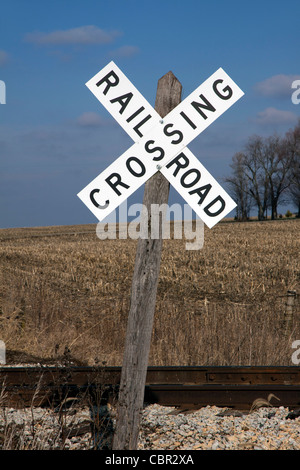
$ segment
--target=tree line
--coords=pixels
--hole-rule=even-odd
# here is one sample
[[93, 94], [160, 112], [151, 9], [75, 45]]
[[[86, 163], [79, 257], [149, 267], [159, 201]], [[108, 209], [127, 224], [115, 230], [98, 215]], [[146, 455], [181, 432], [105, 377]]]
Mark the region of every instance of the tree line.
[[232, 157], [231, 170], [231, 175], [225, 179], [229, 192], [237, 204], [236, 213], [236, 219], [244, 221], [249, 219], [251, 209], [256, 207], [259, 220], [264, 220], [270, 213], [273, 220], [278, 217], [278, 204], [292, 203], [297, 212], [297, 217], [300, 217], [300, 118], [298, 123], [281, 138], [275, 133], [267, 138], [256, 135], [249, 137], [243, 151], [237, 153]]

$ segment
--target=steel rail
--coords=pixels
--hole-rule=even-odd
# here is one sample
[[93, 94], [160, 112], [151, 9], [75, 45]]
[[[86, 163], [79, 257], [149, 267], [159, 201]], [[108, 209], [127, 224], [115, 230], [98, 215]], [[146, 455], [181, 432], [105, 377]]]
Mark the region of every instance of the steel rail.
[[[271, 392], [281, 400], [272, 402], [272, 406], [285, 406], [294, 408], [300, 406], [300, 367], [294, 366], [276, 366], [272, 367], [258, 366], [235, 367], [219, 366], [195, 366], [179, 367], [148, 367], [145, 391], [145, 402], [177, 407], [213, 405], [248, 410], [255, 399], [260, 398], [266, 399]], [[0, 367], [0, 405], [5, 406], [25, 407], [32, 406], [56, 406], [68, 398], [72, 398], [91, 403], [96, 401], [101, 404], [116, 401], [121, 372], [121, 367], [85, 367], [68, 365], [64, 366], [41, 366], [17, 367], [6, 366]]]

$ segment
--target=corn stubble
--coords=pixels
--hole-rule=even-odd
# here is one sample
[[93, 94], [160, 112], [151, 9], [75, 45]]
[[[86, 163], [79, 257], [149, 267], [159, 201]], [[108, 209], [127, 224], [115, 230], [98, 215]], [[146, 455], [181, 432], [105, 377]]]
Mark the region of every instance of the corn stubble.
[[[275, 221], [240, 223], [220, 223], [211, 230], [205, 228], [204, 245], [201, 250], [189, 251], [185, 250], [185, 240], [164, 240], [163, 250], [149, 365], [291, 365], [292, 342], [300, 338], [299, 296], [295, 300], [292, 322], [287, 327], [285, 323], [286, 295], [288, 290], [300, 291], [299, 241], [300, 220]], [[126, 330], [136, 246], [136, 240], [98, 240], [94, 225], [0, 230], [0, 339], [6, 343], [7, 362], [36, 359], [53, 363], [64, 360], [90, 365], [121, 365]]]

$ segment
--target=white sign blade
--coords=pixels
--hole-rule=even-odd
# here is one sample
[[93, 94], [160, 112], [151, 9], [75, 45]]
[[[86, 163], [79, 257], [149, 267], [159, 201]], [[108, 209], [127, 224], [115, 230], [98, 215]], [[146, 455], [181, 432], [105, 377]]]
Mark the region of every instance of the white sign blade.
[[153, 128], [161, 119], [159, 115], [116, 65], [113, 61], [112, 61], [85, 84], [101, 103], [110, 113], [129, 135], [136, 142]]
[[172, 134], [179, 140], [181, 136], [180, 144], [182, 148], [187, 145], [235, 103], [245, 94], [226, 73], [222, 68], [220, 68], [204, 82], [192, 93], [169, 113], [164, 119], [164, 132], [168, 135]]
[[[78, 196], [101, 222], [104, 219], [153, 175], [159, 169], [197, 214], [210, 228], [231, 211], [237, 205], [199, 161], [187, 147], [167, 160], [167, 164], [161, 167], [161, 162], [153, 159], [163, 159], [163, 148], [169, 150], [169, 157], [172, 150], [169, 146], [159, 147], [150, 146], [147, 142], [154, 142], [147, 139], [144, 146], [139, 143], [132, 146], [81, 191]], [[153, 157], [149, 153], [150, 149]]]
[[160, 170], [161, 172], [206, 225], [211, 228], [215, 225], [231, 211], [236, 207], [236, 203], [232, 199], [221, 186], [205, 168], [189, 149], [186, 148], [176, 156], [165, 166]]
[[124, 153], [90, 183], [77, 195], [96, 217], [99, 221], [103, 220], [142, 185], [157, 171], [155, 163], [150, 160], [145, 166], [139, 153], [134, 153], [139, 144], [135, 144]]
[[[158, 114], [141, 95], [112, 61], [86, 84], [99, 100], [133, 138], [139, 137], [138, 141], [80, 192], [78, 196], [101, 222], [104, 219], [154, 174], [159, 169], [209, 227], [213, 226], [236, 206], [234, 202], [192, 153], [185, 146], [204, 130], [240, 98], [245, 94], [221, 68], [210, 77], [162, 120]], [[149, 114], [140, 121], [143, 111]], [[141, 128], [148, 131], [142, 136]], [[139, 113], [133, 109], [141, 110]]]

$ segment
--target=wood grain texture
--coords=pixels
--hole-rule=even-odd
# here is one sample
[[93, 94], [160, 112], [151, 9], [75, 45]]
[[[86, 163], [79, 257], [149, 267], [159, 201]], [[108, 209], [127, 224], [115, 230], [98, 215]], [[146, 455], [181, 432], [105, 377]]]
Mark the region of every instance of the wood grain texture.
[[[160, 237], [152, 240], [148, 232], [148, 238], [138, 240], [133, 278], [132, 282], [131, 299], [120, 383], [116, 427], [113, 442], [113, 450], [133, 450], [137, 449], [140, 419], [141, 412], [143, 407], [144, 394], [154, 315], [163, 241], [160, 229]], [[158, 81], [155, 105], [155, 109], [162, 118], [166, 115], [180, 103], [181, 99], [182, 86], [172, 72], [168, 72]], [[151, 204], [167, 204], [169, 195], [169, 181], [158, 171], [145, 184], [143, 203], [147, 210], [148, 230], [151, 226]]]

